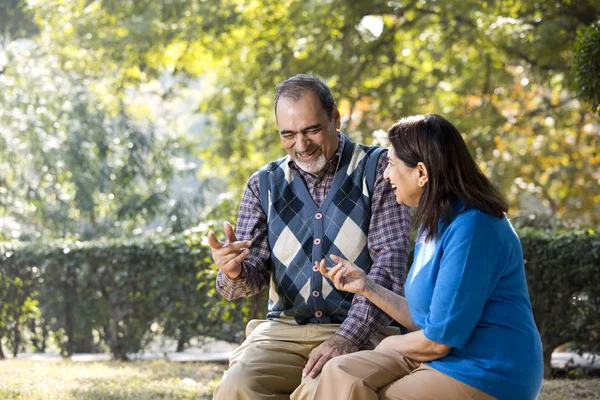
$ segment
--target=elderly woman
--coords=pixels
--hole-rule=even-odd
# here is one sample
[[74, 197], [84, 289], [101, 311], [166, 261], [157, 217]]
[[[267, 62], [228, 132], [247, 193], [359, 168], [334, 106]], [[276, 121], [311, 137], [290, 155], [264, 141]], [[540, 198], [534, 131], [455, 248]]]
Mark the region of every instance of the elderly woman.
[[505, 215], [507, 203], [474, 162], [459, 132], [450, 122], [438, 115], [404, 117], [389, 130], [390, 149], [388, 166], [384, 175], [394, 189], [397, 202], [418, 208], [415, 217], [420, 227], [416, 245], [414, 261], [405, 285], [405, 298], [372, 282], [362, 270], [350, 262], [332, 255], [333, 267], [327, 270], [325, 259], [318, 265], [322, 274], [331, 280], [338, 289], [366, 297], [412, 332], [387, 338], [374, 351], [365, 351], [334, 358], [324, 368], [316, 392], [316, 399], [508, 399], [515, 400], [535, 399], [541, 387], [543, 372], [542, 350], [529, 299], [520, 241]]

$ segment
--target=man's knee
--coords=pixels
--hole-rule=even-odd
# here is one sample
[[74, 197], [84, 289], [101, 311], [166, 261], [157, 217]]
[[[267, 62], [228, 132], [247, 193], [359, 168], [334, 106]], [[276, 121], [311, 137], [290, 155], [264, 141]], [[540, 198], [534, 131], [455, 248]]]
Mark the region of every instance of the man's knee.
[[242, 362], [237, 362], [226, 371], [223, 376], [213, 395], [213, 399], [218, 400], [248, 399], [252, 391], [252, 386], [255, 381], [251, 369]]

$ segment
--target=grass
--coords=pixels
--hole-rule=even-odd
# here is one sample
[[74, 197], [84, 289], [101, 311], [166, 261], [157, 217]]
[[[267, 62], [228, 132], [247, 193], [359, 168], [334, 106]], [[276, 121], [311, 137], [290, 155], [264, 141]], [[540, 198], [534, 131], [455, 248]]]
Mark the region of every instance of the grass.
[[210, 399], [225, 367], [225, 365], [192, 363], [170, 363], [166, 361], [98, 362], [88, 363], [76, 363], [67, 361], [49, 362], [22, 360], [0, 360], [0, 399], [7, 400], [25, 399], [30, 400], [65, 399], [105, 400], [122, 399]]
[[[77, 399], [94, 400], [131, 399], [135, 400], [160, 399], [210, 399], [225, 367], [219, 364], [191, 363], [175, 363], [164, 361], [101, 362], [84, 363], [65, 361], [55, 361], [5, 360], [0, 362], [0, 399], [7, 400], [44, 400], [48, 399], [67, 400]], [[585, 399], [600, 400], [600, 378], [589, 379], [559, 379], [545, 381], [539, 400], [578, 400]]]
[[563, 379], [545, 380], [538, 400], [568, 400], [591, 399], [600, 399], [600, 378], [590, 378], [582, 379]]

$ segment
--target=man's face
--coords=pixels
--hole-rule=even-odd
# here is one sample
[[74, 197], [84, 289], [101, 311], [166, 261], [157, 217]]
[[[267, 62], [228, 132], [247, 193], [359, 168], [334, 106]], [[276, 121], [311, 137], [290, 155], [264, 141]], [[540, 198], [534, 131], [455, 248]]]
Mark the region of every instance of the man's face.
[[335, 154], [339, 141], [337, 130], [340, 126], [340, 115], [334, 104], [333, 115], [331, 120], [324, 110], [318, 97], [313, 91], [307, 90], [298, 101], [288, 97], [281, 97], [278, 102], [276, 110], [276, 118], [282, 144], [285, 150], [301, 169], [314, 175], [318, 174], [325, 166], [328, 160]]

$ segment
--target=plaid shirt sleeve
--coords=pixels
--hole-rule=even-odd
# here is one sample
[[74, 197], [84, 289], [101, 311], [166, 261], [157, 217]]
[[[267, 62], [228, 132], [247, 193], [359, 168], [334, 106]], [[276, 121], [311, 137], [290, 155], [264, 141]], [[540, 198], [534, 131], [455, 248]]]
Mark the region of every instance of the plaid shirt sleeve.
[[217, 291], [228, 300], [257, 294], [269, 284], [270, 274], [269, 270], [270, 256], [267, 234], [268, 234], [267, 219], [260, 202], [258, 173], [254, 173], [249, 179], [241, 201], [237, 220], [236, 235], [239, 241], [252, 240], [249, 256], [242, 263], [242, 272], [239, 278], [232, 280], [219, 270], [216, 280]]
[[[407, 265], [410, 237], [410, 215], [408, 206], [396, 204], [396, 199], [390, 184], [382, 177], [388, 162], [387, 151], [381, 155], [377, 165], [377, 175], [372, 199], [371, 208], [372, 215], [368, 235], [368, 245], [371, 258], [374, 262], [368, 275], [374, 282], [403, 296], [404, 283], [407, 275]], [[348, 339], [361, 348], [369, 339], [387, 326], [393, 320], [389, 316], [363, 296], [355, 295], [348, 316], [336, 333]]]

